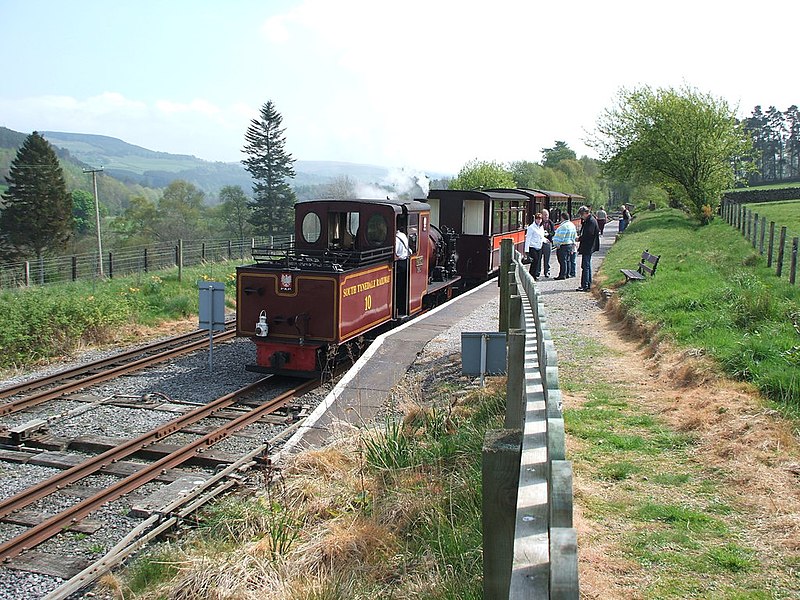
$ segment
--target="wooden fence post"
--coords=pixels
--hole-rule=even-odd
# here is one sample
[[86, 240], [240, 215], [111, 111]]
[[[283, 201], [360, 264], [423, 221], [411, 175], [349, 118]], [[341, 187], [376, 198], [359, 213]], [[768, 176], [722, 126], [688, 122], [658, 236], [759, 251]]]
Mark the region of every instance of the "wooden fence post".
[[578, 600], [579, 596], [577, 541], [577, 531], [573, 528], [550, 528], [550, 552], [551, 562], [549, 600]]
[[759, 217], [758, 213], [754, 213], [753, 218], [753, 224], [751, 240], [750, 239], [752, 246], [755, 250], [756, 246], [757, 233], [758, 227]]
[[508, 429], [521, 428], [524, 420], [525, 368], [525, 332], [518, 329], [508, 331], [507, 379], [506, 394], [506, 407], [504, 427]]
[[508, 332], [508, 316], [509, 278], [509, 271], [511, 268], [513, 249], [513, 242], [510, 238], [501, 240], [500, 255], [499, 285], [500, 289], [499, 324], [500, 331]]
[[71, 258], [71, 270], [72, 280], [73, 282], [77, 280], [77, 257], [73, 255]]
[[759, 246], [759, 254], [763, 256], [764, 252], [764, 245], [765, 241], [766, 229], [767, 218], [763, 216], [761, 223], [760, 235]]
[[776, 275], [780, 278], [782, 274], [783, 261], [784, 257], [784, 248], [785, 246], [787, 229], [786, 226], [782, 226], [780, 230], [777, 263]]
[[792, 285], [794, 285], [796, 281], [797, 262], [798, 248], [798, 237], [794, 237], [792, 241], [791, 265], [790, 269], [789, 280]]
[[772, 266], [773, 258], [775, 222], [770, 222], [769, 230], [767, 262], [767, 266], [770, 267]]
[[110, 279], [113, 279], [113, 256], [112, 252], [109, 252], [108, 257], [108, 275]]
[[519, 481], [522, 432], [518, 429], [488, 430], [485, 435], [482, 453], [482, 494], [483, 558], [483, 597], [497, 599], [508, 598], [514, 551], [517, 493]]
[[144, 248], [143, 254], [144, 272], [147, 273], [148, 271], [148, 253], [147, 248]]

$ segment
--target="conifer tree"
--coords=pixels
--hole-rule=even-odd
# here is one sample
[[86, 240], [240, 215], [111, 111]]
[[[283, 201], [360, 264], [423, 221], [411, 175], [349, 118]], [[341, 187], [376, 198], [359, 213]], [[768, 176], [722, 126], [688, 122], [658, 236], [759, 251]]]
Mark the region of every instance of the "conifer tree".
[[63, 249], [70, 237], [73, 228], [72, 211], [72, 199], [67, 190], [62, 170], [53, 148], [40, 134], [34, 132], [26, 138], [12, 162], [6, 180], [9, 189], [2, 195], [3, 202], [0, 208], [0, 235], [13, 250], [21, 256], [34, 255], [41, 260], [46, 251]]
[[271, 100], [262, 107], [259, 119], [253, 119], [245, 134], [246, 143], [242, 151], [249, 157], [241, 162], [254, 180], [254, 198], [252, 202], [253, 212], [249, 219], [257, 234], [266, 235], [289, 233], [293, 231], [293, 209], [296, 199], [295, 194], [286, 180], [295, 176], [293, 165], [294, 159], [285, 150], [285, 129], [281, 128], [282, 118], [273, 105]]

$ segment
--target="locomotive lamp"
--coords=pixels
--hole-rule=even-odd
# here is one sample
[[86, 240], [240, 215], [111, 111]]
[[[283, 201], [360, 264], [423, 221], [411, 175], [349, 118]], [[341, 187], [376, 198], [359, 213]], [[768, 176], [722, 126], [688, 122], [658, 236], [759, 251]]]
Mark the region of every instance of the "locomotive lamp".
[[269, 328], [267, 323], [266, 312], [265, 310], [262, 310], [260, 314], [259, 319], [255, 327], [255, 335], [259, 337], [267, 337], [269, 332]]

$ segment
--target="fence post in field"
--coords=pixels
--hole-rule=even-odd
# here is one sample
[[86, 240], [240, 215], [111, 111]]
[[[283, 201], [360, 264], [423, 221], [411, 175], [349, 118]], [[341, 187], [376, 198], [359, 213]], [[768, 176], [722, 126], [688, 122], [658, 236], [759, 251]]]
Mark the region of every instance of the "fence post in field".
[[176, 264], [178, 268], [178, 281], [181, 282], [182, 280], [183, 256], [183, 240], [179, 238], [176, 248]]
[[794, 285], [796, 281], [797, 262], [798, 248], [798, 237], [794, 237], [792, 240], [791, 263], [789, 278], [790, 283]]
[[759, 214], [754, 212], [754, 218], [752, 235], [751, 242], [754, 249], [756, 249], [757, 245], [757, 235], [759, 220]]
[[73, 255], [71, 258], [71, 272], [72, 280], [73, 282], [77, 280], [77, 257]]
[[205, 242], [202, 242], [201, 245], [201, 263], [205, 263], [206, 259], [205, 250]]
[[775, 221], [771, 221], [769, 228], [768, 247], [767, 262], [767, 266], [770, 267], [772, 266], [773, 258]]
[[764, 246], [766, 230], [766, 224], [768, 218], [764, 217], [761, 222], [760, 236], [759, 245], [759, 254], [763, 256], [764, 252]]
[[30, 263], [29, 261], [25, 261], [24, 266], [24, 285], [27, 287], [31, 286], [30, 285]]
[[147, 273], [148, 271], [148, 252], [147, 248], [144, 248], [143, 253], [143, 264], [144, 272]]
[[741, 220], [740, 229], [743, 235], [745, 235], [746, 230], [747, 216], [748, 210], [747, 208], [743, 206], [742, 209], [742, 216]]
[[780, 230], [777, 263], [777, 268], [776, 273], [777, 277], [781, 277], [782, 273], [783, 262], [784, 256], [784, 250], [786, 238], [786, 234], [787, 230], [786, 226], [782, 226]]
[[232, 244], [231, 240], [228, 240], [227, 243], [227, 251], [228, 259], [229, 261], [232, 257]]
[[482, 498], [483, 560], [483, 598], [508, 599], [514, 551], [517, 492], [519, 485], [520, 461], [522, 442], [522, 431], [518, 429], [488, 430], [485, 435], [482, 453]]
[[113, 256], [112, 252], [109, 252], [108, 257], [108, 275], [110, 279], [113, 279]]

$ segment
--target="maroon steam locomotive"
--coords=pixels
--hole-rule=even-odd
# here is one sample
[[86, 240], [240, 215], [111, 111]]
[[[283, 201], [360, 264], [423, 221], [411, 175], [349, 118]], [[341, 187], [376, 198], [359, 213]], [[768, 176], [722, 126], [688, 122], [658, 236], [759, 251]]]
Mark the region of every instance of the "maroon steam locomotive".
[[[330, 366], [338, 351], [349, 344], [361, 341], [364, 334], [390, 322], [404, 320], [450, 297], [461, 280], [455, 269], [455, 234], [431, 225], [429, 204], [418, 201], [386, 200], [316, 200], [297, 203], [294, 242], [253, 250], [254, 265], [237, 267], [237, 335], [251, 337], [256, 345], [256, 363], [247, 370], [307, 377], [317, 377]], [[398, 230], [404, 234], [404, 245], [397, 249]]]

